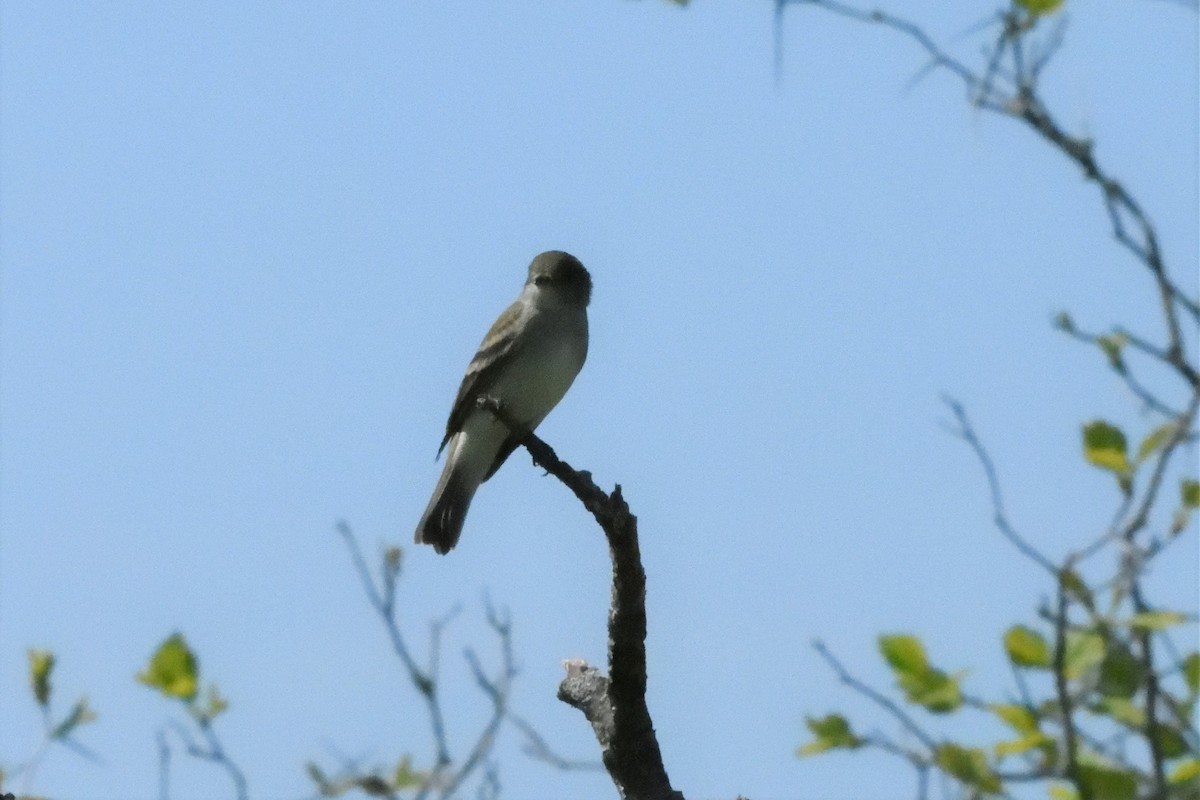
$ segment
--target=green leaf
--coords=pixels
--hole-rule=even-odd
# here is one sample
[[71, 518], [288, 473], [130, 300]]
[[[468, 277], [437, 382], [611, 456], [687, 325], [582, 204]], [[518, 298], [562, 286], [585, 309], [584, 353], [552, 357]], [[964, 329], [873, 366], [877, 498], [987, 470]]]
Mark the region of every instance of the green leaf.
[[1200, 505], [1200, 482], [1194, 479], [1183, 479], [1180, 486], [1181, 506], [1174, 513], [1169, 535], [1174, 536], [1179, 534], [1188, 526], [1192, 512]]
[[52, 690], [50, 679], [56, 658], [52, 651], [44, 649], [29, 649], [28, 653], [30, 682], [33, 693], [38, 705], [44, 707], [48, 705]]
[[963, 672], [951, 676], [938, 669], [931, 668], [924, 673], [917, 675], [906, 675], [898, 677], [898, 683], [905, 692], [909, 701], [920, 705], [934, 713], [948, 713], [957, 710], [963, 702], [959, 680], [967, 673]]
[[1178, 785], [1200, 778], [1200, 759], [1195, 758], [1191, 758], [1181, 762], [1174, 767], [1170, 774], [1168, 779], [1171, 784]]
[[1017, 625], [1009, 629], [1004, 635], [1004, 644], [1008, 657], [1013, 664], [1020, 667], [1047, 668], [1053, 663], [1049, 645], [1043, 636], [1035, 630], [1025, 626]]
[[311, 761], [306, 763], [305, 768], [308, 775], [316, 785], [317, 794], [322, 797], [336, 797], [341, 796], [357, 787], [357, 776], [352, 776], [340, 778], [335, 780], [326, 775], [316, 763]]
[[197, 695], [199, 678], [197, 660], [181, 634], [175, 633], [162, 643], [152, 657], [145, 670], [137, 675], [137, 680], [159, 691], [167, 697], [178, 698], [190, 703]]
[[1108, 716], [1130, 728], [1138, 730], [1144, 726], [1146, 721], [1146, 715], [1144, 710], [1127, 698], [1119, 697], [1105, 697], [1091, 707], [1093, 711]]
[[318, 792], [323, 796], [330, 796], [331, 783], [325, 774], [315, 762], [310, 761], [306, 763], [306, 771], [312, 781], [316, 784]]
[[1021, 705], [1009, 704], [992, 704], [987, 707], [998, 717], [1019, 733], [1026, 734], [1038, 731], [1038, 719], [1033, 711]]
[[221, 695], [215, 684], [209, 686], [206, 695], [206, 699], [204, 707], [201, 712], [203, 716], [209, 720], [215, 719], [219, 715], [229, 708], [229, 704], [228, 699]]
[[929, 671], [929, 664], [923, 646], [917, 637], [904, 634], [895, 635], [880, 635], [879, 640], [879, 647], [884, 657], [895, 672], [900, 675], [912, 674], [918, 675]]
[[1178, 758], [1189, 753], [1190, 749], [1187, 743], [1179, 729], [1167, 723], [1161, 721], [1157, 722], [1157, 739], [1160, 751], [1167, 760]]
[[77, 726], [94, 721], [98, 717], [89, 707], [86, 697], [78, 700], [68, 715], [50, 734], [50, 738], [59, 740], [67, 738]]
[[1033, 16], [1038, 16], [1050, 14], [1058, 10], [1063, 5], [1063, 0], [1018, 0], [1016, 1]]
[[1129, 340], [1125, 333], [1118, 333], [1113, 335], [1104, 335], [1097, 337], [1096, 343], [1104, 353], [1112, 368], [1120, 374], [1125, 374], [1126, 370], [1122, 354], [1122, 350]]
[[1142, 665], [1127, 648], [1120, 644], [1110, 645], [1101, 667], [1098, 689], [1102, 696], [1131, 698], [1140, 687], [1145, 672]]
[[1079, 800], [1079, 795], [1073, 787], [1060, 784], [1052, 784], [1047, 787], [1048, 794], [1051, 800]]
[[1200, 482], [1193, 479], [1186, 479], [1181, 482], [1181, 502], [1186, 508], [1195, 509], [1200, 506]]
[[1039, 717], [1044, 719], [1058, 717], [1062, 715], [1062, 709], [1057, 699], [1045, 699], [1038, 704], [1036, 711]]
[[1181, 507], [1174, 512], [1169, 530], [1169, 534], [1172, 538], [1182, 532], [1187, 526], [1190, 520], [1190, 510], [1186, 508]]
[[354, 786], [362, 791], [369, 796], [376, 797], [388, 797], [392, 795], [392, 788], [383, 778], [377, 775], [367, 775], [358, 777], [354, 782]]
[[1059, 312], [1055, 317], [1053, 323], [1056, 328], [1062, 331], [1069, 333], [1074, 332], [1075, 328], [1073, 321], [1069, 313], [1064, 310]]
[[1166, 800], [1200, 800], [1200, 780], [1192, 780], [1177, 785], [1168, 783], [1168, 789], [1165, 795]]
[[987, 793], [998, 793], [1004, 789], [999, 778], [987, 763], [986, 755], [981, 749], [964, 747], [953, 743], [946, 743], [938, 746], [935, 752], [935, 762], [939, 767], [965, 784]]
[[859, 747], [863, 744], [863, 740], [853, 733], [847, 720], [839, 714], [831, 714], [821, 718], [806, 718], [806, 725], [812, 734], [816, 737], [814, 741], [804, 745], [797, 750], [797, 755], [803, 757], [827, 751], [833, 749], [854, 749]]
[[1079, 769], [1079, 783], [1088, 789], [1092, 800], [1135, 800], [1137, 792], [1136, 772], [1097, 764], [1080, 764]]
[[397, 766], [392, 781], [392, 788], [395, 790], [402, 790], [412, 788], [416, 788], [424, 786], [425, 782], [424, 776], [419, 772], [412, 769], [410, 756], [404, 754]]
[[959, 681], [961, 676], [952, 676], [931, 667], [922, 644], [915, 636], [905, 634], [881, 635], [879, 641], [880, 650], [896, 675], [898, 684], [906, 694], [908, 700], [936, 713], [945, 713], [956, 710], [962, 703]]
[[1141, 443], [1135, 460], [1139, 464], [1163, 446], [1175, 432], [1178, 426], [1173, 422], [1169, 422], [1160, 426], [1150, 433]]
[[1056, 739], [1038, 730], [1038, 715], [1032, 710], [1024, 706], [1012, 704], [993, 704], [988, 706], [989, 710], [1022, 735], [1014, 740], [998, 742], [993, 748], [997, 757], [1002, 758], [1009, 755], [1020, 754], [1036, 748], [1056, 747]]
[[1080, 602], [1090, 611], [1095, 611], [1095, 603], [1091, 590], [1078, 573], [1071, 569], [1065, 568], [1059, 572], [1059, 581], [1066, 593]]
[[1115, 473], [1121, 477], [1128, 477], [1132, 470], [1127, 455], [1127, 442], [1124, 433], [1118, 428], [1102, 420], [1096, 420], [1086, 424], [1083, 428], [1083, 442], [1084, 456], [1089, 463]]
[[1184, 660], [1182, 664], [1182, 670], [1185, 681], [1190, 690], [1193, 695], [1200, 693], [1200, 652], [1191, 652]]
[[1178, 612], [1164, 610], [1139, 612], [1130, 619], [1130, 626], [1136, 629], [1156, 631], [1165, 629], [1186, 622], [1188, 617]]
[[994, 751], [997, 757], [1004, 757], [1008, 755], [1020, 754], [1036, 748], [1044, 748], [1048, 746], [1054, 747], [1057, 741], [1051, 736], [1040, 731], [1036, 731], [1013, 740], [999, 742], [995, 744]]
[[1063, 663], [1065, 675], [1071, 679], [1077, 679], [1101, 663], [1105, 656], [1105, 643], [1102, 637], [1094, 633], [1069, 631], [1066, 635], [1066, 646]]

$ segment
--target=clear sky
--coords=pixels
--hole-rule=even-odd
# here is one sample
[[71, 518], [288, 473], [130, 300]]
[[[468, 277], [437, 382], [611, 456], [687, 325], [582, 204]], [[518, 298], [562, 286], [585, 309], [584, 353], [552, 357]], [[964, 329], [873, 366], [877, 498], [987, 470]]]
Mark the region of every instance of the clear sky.
[[[939, 666], [970, 669], [969, 690], [997, 698], [1013, 688], [998, 637], [1014, 621], [1030, 622], [1049, 585], [993, 530], [984, 480], [968, 449], [942, 429], [941, 391], [961, 399], [993, 454], [1016, 526], [1054, 557], [1093, 539], [1116, 507], [1111, 478], [1080, 459], [1079, 423], [1102, 416], [1140, 433], [1152, 425], [1096, 354], [1050, 329], [1059, 308], [1094, 330], [1118, 322], [1159, 335], [1153, 291], [1140, 266], [1112, 244], [1094, 187], [1024, 129], [968, 108], [959, 84], [937, 73], [908, 88], [923, 60], [906, 40], [816, 11], [793, 9], [783, 24], [783, 79], [775, 81], [771, 4], [702, 0], [683, 10], [665, 2], [57, 3], [11, 0], [0, 13], [0, 347], [0, 762], [11, 767], [36, 748], [41, 724], [26, 684], [26, 647], [54, 648], [58, 709], [83, 692], [101, 716], [78, 736], [101, 762], [53, 751], [29, 788], [63, 800], [157, 796], [156, 732], [180, 712], [132, 679], [162, 638], [182, 630], [231, 704], [218, 728], [259, 800], [310, 796], [303, 761], [431, 759], [424, 712], [396, 663], [333, 528], [344, 517], [370, 552], [408, 542], [441, 467], [433, 459], [461, 373], [490, 322], [518, 293], [530, 257], [551, 247], [575, 253], [594, 275], [590, 359], [568, 396], [539, 430], [561, 455], [608, 487], [619, 481], [639, 518], [648, 582], [650, 702], [671, 779], [691, 798], [879, 798], [911, 795], [909, 771], [879, 755], [796, 760], [805, 716], [837, 710], [895, 732], [832, 676], [809, 646], [818, 637], [866, 679], [889, 686], [874, 640], [884, 630], [920, 633]], [[609, 570], [603, 536], [567, 491], [518, 454], [476, 496], [459, 548], [447, 557], [408, 547], [401, 593], [405, 628], [421, 652], [428, 620], [463, 605], [447, 634], [444, 673], [451, 738], [459, 751], [487, 708], [459, 654], [468, 644], [495, 660], [482, 615], [483, 592], [512, 613], [520, 670], [514, 704], [567, 757], [596, 757], [595, 740], [580, 714], [554, 699], [564, 657], [604, 662]], [[1169, 2], [1067, 0], [1071, 27], [1045, 88], [1066, 127], [1095, 136], [1099, 154], [1158, 222], [1168, 261], [1192, 293], [1197, 287], [1197, 13]], [[564, 775], [524, 757], [511, 730], [497, 748], [505, 798], [611, 798], [606, 775]], [[994, 6], [915, 0], [890, 4], [971, 60], [985, 40], [967, 31]], [[1198, 546], [1195, 528], [1150, 578], [1154, 598], [1195, 608]], [[172, 797], [183, 800], [229, 796], [223, 774], [178, 755]]]

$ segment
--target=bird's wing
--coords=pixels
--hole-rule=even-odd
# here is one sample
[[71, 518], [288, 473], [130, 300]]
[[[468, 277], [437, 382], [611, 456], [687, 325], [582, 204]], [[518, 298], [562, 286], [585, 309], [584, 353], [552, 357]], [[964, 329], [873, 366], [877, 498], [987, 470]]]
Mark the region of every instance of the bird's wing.
[[439, 456], [451, 437], [462, 429], [468, 416], [474, 409], [477, 399], [488, 391], [497, 378], [502, 364], [514, 353], [517, 336], [520, 327], [517, 323], [524, 309], [523, 304], [518, 300], [506, 309], [497, 319], [485, 337], [470, 364], [459, 389], [448, 420], [446, 432], [438, 451]]

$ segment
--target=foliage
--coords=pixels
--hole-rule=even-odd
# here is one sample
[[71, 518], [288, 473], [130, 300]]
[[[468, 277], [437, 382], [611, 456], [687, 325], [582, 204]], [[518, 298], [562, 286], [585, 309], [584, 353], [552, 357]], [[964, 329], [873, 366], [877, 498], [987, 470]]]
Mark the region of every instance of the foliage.
[[[52, 708], [54, 696], [52, 678], [57, 662], [57, 657], [51, 649], [28, 649], [29, 682], [34, 701], [41, 712], [43, 724], [43, 738], [35, 753], [25, 762], [9, 769], [0, 767], [0, 792], [4, 791], [5, 785], [20, 776], [27, 787], [41, 762], [52, 747], [57, 746], [65, 747], [87, 758], [93, 758], [89, 750], [74, 738], [79, 728], [97, 719], [96, 713], [91, 709], [86, 696], [81, 696], [62, 717], [55, 715]], [[35, 796], [22, 793], [19, 800], [36, 800]], [[13, 795], [2, 795], [9, 799]]]
[[219, 692], [215, 684], [210, 684], [201, 701], [199, 666], [198, 659], [181, 634], [175, 632], [159, 646], [147, 664], [146, 668], [136, 676], [138, 681], [157, 690], [166, 697], [182, 701], [189, 714], [199, 722], [209, 724], [228, 708], [228, 702]]
[[[1145, 580], [1150, 564], [1183, 535], [1200, 500], [1200, 487], [1193, 476], [1181, 479], [1177, 495], [1167, 488], [1171, 456], [1196, 440], [1195, 420], [1200, 402], [1200, 376], [1184, 345], [1196, 341], [1200, 307], [1170, 279], [1154, 228], [1132, 196], [1096, 162], [1089, 142], [1063, 132], [1038, 94], [1038, 79], [1059, 40], [1038, 39], [1038, 19], [1059, 9], [1062, 0], [1021, 0], [999, 15], [999, 28], [980, 75], [945, 53], [918, 26], [883, 12], [859, 11], [830, 0], [783, 0], [783, 4], [811, 4], [857, 20], [886, 26], [914, 39], [935, 61], [967, 83], [974, 105], [1026, 124], [1084, 170], [1085, 176], [1099, 184], [1115, 237], [1145, 267], [1161, 301], [1166, 343], [1157, 345], [1118, 326], [1106, 334], [1087, 334], [1065, 311], [1057, 315], [1054, 326], [1071, 337], [1098, 348], [1107, 365], [1158, 422], [1139, 426], [1133, 439], [1112, 420], [1095, 419], [1081, 426], [1082, 460], [1114, 477], [1114, 514], [1096, 540], [1053, 560], [1008, 523], [994, 466], [960, 405], [948, 400], [958, 424], [956, 432], [975, 452], [989, 483], [997, 529], [1047, 576], [1054, 599], [1038, 606], [1035, 617], [1014, 624], [998, 638], [1016, 681], [1014, 696], [984, 700], [963, 687], [964, 672], [948, 673], [930, 663], [924, 644], [912, 634], [881, 635], [878, 647], [896, 679], [899, 702], [857, 680], [820, 644], [817, 649], [844, 682], [892, 715], [915, 744], [900, 744], [883, 734], [858, 735], [840, 713], [807, 722], [813, 739], [798, 749], [802, 757], [838, 750], [882, 750], [908, 760], [918, 775], [918, 797], [926, 797], [931, 773], [949, 777], [964, 797], [1010, 796], [1018, 785], [1042, 784], [1052, 800], [1200, 800], [1200, 738], [1195, 727], [1200, 688], [1200, 652], [1179, 653], [1171, 635], [1185, 625], [1194, 641], [1196, 610], [1163, 608], [1149, 600]], [[931, 734], [919, 717], [924, 714], [991, 716], [1010, 731], [994, 741], [960, 741]], [[1167, 399], [1146, 387], [1136, 376], [1144, 361], [1165, 368], [1175, 382]], [[1111, 559], [1105, 568], [1092, 566], [1101, 554]]]
[[[189, 755], [221, 767], [229, 777], [239, 800], [246, 800], [248, 793], [245, 777], [240, 767], [228, 756], [213, 726], [214, 720], [229, 708], [229, 701], [221, 695], [215, 684], [210, 684], [201, 692], [199, 659], [181, 634], [176, 632], [163, 641], [151, 656], [145, 667], [136, 677], [137, 681], [160, 692], [166, 698], [179, 701], [187, 713], [191, 727], [175, 723], [171, 726]], [[160, 737], [160, 768], [163, 773], [164, 791], [166, 782], [169, 748], [164, 737]]]

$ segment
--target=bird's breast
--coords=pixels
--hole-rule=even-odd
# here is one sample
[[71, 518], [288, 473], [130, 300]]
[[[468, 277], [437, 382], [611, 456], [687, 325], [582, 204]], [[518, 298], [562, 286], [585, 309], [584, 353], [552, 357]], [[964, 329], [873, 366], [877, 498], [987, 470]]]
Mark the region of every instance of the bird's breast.
[[[580, 330], [574, 326], [575, 320], [560, 319], [535, 320], [528, 340], [513, 357], [513, 361], [509, 368], [502, 371], [490, 393], [501, 399], [513, 419], [531, 427], [536, 426], [564, 396], [581, 369], [586, 357], [587, 336], [585, 327]], [[579, 321], [586, 327], [586, 317]]]
[[514, 419], [524, 424], [536, 425], [563, 397], [582, 367], [583, 355], [570, 342], [550, 341], [546, 342], [532, 342], [515, 356], [512, 366], [503, 372], [492, 389], [492, 393], [501, 399]]

